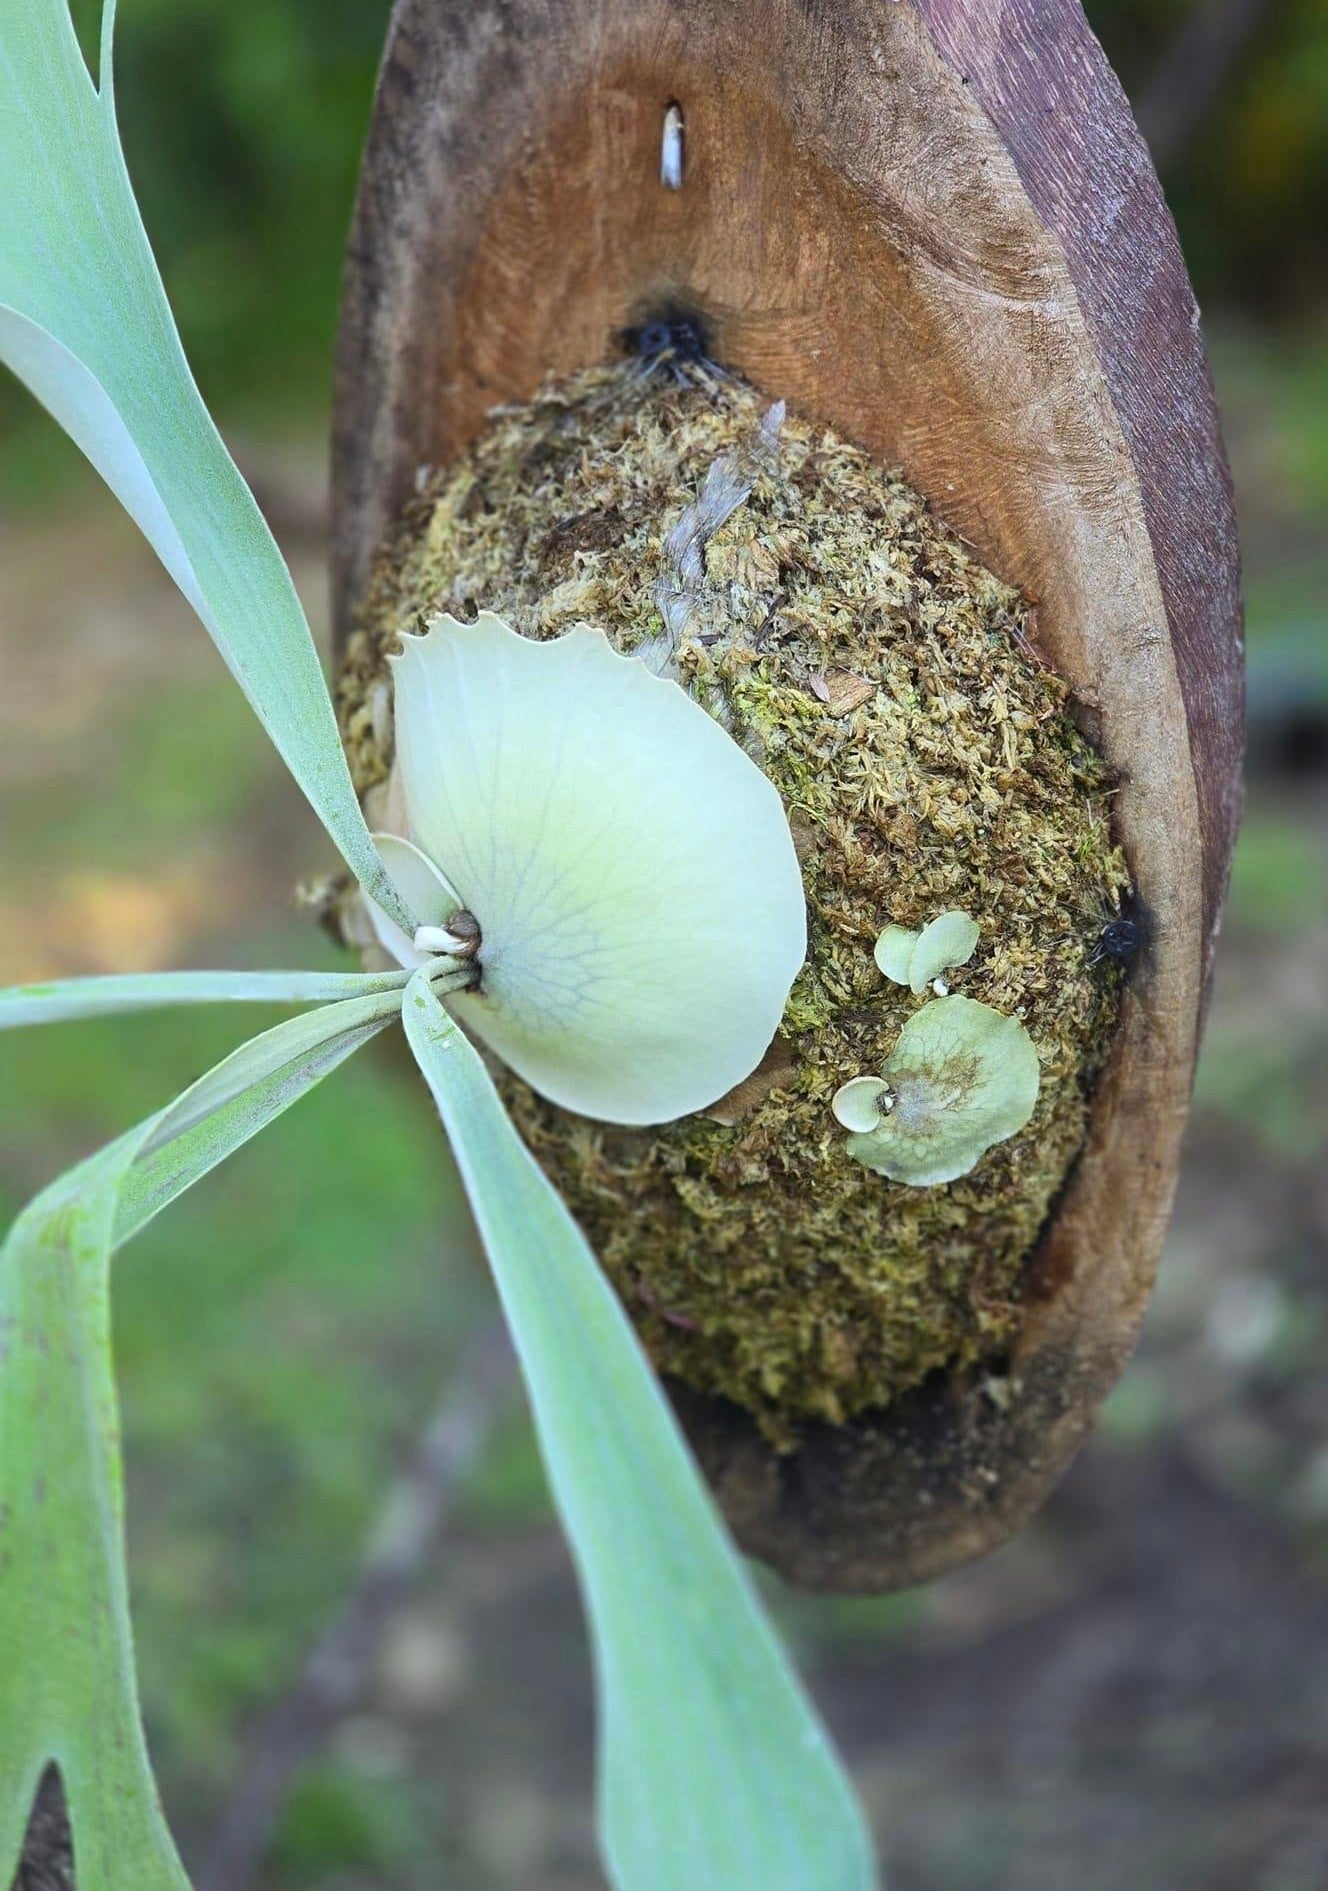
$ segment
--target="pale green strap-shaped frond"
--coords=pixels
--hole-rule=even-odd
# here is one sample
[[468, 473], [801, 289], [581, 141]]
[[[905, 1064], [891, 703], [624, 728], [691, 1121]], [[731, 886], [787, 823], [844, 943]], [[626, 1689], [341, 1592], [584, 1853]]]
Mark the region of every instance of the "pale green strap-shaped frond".
[[292, 971], [181, 971], [86, 977], [0, 989], [0, 1029], [176, 1007], [233, 1002], [284, 1004], [319, 1004], [382, 992], [402, 991], [409, 975], [405, 972], [350, 974]]
[[400, 1015], [401, 993], [391, 989], [344, 1001], [284, 1022], [249, 1042], [206, 1074], [158, 1119], [121, 1188], [114, 1230], [117, 1248], [184, 1191], [283, 1112], [293, 1102]]
[[6, 1344], [0, 1357], [0, 1491], [5, 1509], [6, 1554], [0, 1572], [0, 1883], [11, 1882], [38, 1780], [49, 1761], [60, 1767], [71, 1811], [80, 1877], [101, 1891], [187, 1891], [188, 1882], [162, 1818], [139, 1720], [123, 1552], [117, 1413], [110, 1350], [107, 1272], [117, 1193], [147, 1128], [143, 1126], [82, 1167], [78, 1192], [40, 1198], [22, 1215], [0, 1252], [0, 1311]]
[[409, 920], [373, 849], [353, 790], [314, 645], [286, 566], [244, 480], [220, 439], [189, 371], [124, 163], [110, 79], [113, 0], [104, 10], [100, 88], [94, 85], [80, 51], [65, 0], [8, 0], [0, 9], [0, 170], [6, 197], [0, 224], [0, 355], [83, 450], [135, 519], [208, 629], [299, 784], [357, 877], [401, 924]]
[[616, 1891], [695, 1891], [699, 1886], [760, 1887], [760, 1891], [865, 1891], [876, 1882], [870, 1847], [851, 1788], [725, 1534], [634, 1332], [573, 1220], [513, 1130], [478, 1054], [451, 1020], [419, 971], [408, 988], [402, 1014], [410, 1044], [435, 1097], [491, 1263], [526, 1381], [550, 1482], [578, 1566], [594, 1642], [601, 1711], [600, 1814], [603, 1847]]
[[68, 1797], [81, 1885], [92, 1891], [187, 1891], [187, 1881], [163, 1821], [140, 1724], [124, 1563], [121, 1472], [109, 1324], [109, 1259], [112, 1248], [302, 1094], [399, 1011], [398, 994], [383, 993], [350, 1000], [276, 1026], [223, 1061], [172, 1105], [54, 1183], [20, 1217], [0, 1251], [0, 1885], [13, 1877], [38, 1779], [49, 1761], [59, 1765]]

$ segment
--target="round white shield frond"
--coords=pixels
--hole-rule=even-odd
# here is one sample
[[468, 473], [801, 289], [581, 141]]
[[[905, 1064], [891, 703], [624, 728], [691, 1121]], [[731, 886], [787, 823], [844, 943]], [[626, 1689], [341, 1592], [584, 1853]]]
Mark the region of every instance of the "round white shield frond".
[[[916, 1186], [940, 1185], [969, 1172], [990, 1147], [1022, 1130], [1031, 1116], [1039, 1093], [1040, 1073], [1036, 1048], [1020, 1020], [960, 995], [928, 1002], [908, 1020], [878, 1079], [854, 1079], [835, 1096], [835, 1114], [842, 1123], [853, 1117], [848, 1152], [866, 1166], [891, 1179]], [[891, 1099], [890, 1108], [879, 1107], [874, 1123], [868, 1120], [874, 1106], [870, 1086]]]
[[913, 992], [919, 994], [944, 970], [965, 964], [972, 956], [979, 938], [979, 926], [968, 914], [960, 910], [949, 910], [922, 928], [910, 955], [908, 981]]
[[[724, 730], [677, 686], [614, 652], [601, 632], [582, 627], [546, 644], [523, 638], [490, 613], [469, 625], [441, 616], [393, 660], [398, 764], [412, 839], [481, 927], [479, 987], [447, 997], [454, 1014], [543, 1095], [582, 1114], [625, 1124], [657, 1123], [699, 1110], [730, 1090], [756, 1067], [774, 1035], [806, 948], [803, 888], [784, 808], [776, 790]], [[398, 853], [386, 862], [394, 876], [408, 864]], [[444, 901], [422, 918], [448, 919]]]
[[839, 1088], [832, 1100], [832, 1110], [838, 1122], [847, 1129], [862, 1134], [873, 1133], [893, 1109], [893, 1094], [885, 1079], [864, 1076], [851, 1079]]
[[979, 936], [979, 926], [966, 912], [955, 909], [945, 912], [916, 932], [892, 923], [884, 929], [875, 943], [874, 958], [879, 970], [893, 982], [906, 985], [916, 994], [921, 994], [943, 971], [967, 963], [975, 950]]
[[902, 985], [909, 984], [911, 957], [919, 937], [919, 931], [892, 924], [883, 930], [875, 944], [874, 957], [878, 968], [887, 979]]

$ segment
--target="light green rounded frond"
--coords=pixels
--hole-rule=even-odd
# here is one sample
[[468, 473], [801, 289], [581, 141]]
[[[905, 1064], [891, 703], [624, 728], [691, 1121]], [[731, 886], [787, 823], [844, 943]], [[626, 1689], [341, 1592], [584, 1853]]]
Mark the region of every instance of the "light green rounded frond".
[[480, 923], [479, 987], [448, 998], [455, 1014], [544, 1096], [586, 1115], [631, 1125], [665, 1121], [703, 1108], [751, 1074], [774, 1035], [806, 947], [804, 893], [786, 816], [777, 791], [726, 733], [677, 686], [614, 652], [601, 632], [582, 627], [546, 644], [522, 638], [490, 613], [469, 626], [441, 616], [394, 659], [398, 759], [411, 835]]
[[874, 958], [878, 968], [887, 979], [899, 984], [908, 984], [912, 954], [920, 933], [897, 925], [889, 925], [882, 931], [874, 947]]
[[[389, 877], [408, 908], [423, 926], [442, 926], [464, 903], [444, 875], [419, 848], [400, 836], [376, 832], [372, 837]], [[417, 970], [430, 956], [414, 947], [413, 936], [407, 934], [387, 913], [366, 895], [363, 900], [380, 945], [402, 966]]]
[[964, 964], [970, 959], [976, 947], [979, 935], [979, 926], [968, 914], [960, 910], [950, 910], [928, 923], [917, 937], [909, 960], [907, 980], [913, 993], [921, 993], [939, 975], [947, 969]]
[[860, 1162], [895, 1181], [921, 1186], [949, 1182], [970, 1171], [989, 1148], [1017, 1133], [1030, 1119], [1040, 1087], [1036, 1048], [1020, 1021], [974, 1000], [954, 995], [927, 1003], [908, 1021], [880, 1079], [894, 1095], [894, 1109], [871, 1129], [849, 1136], [849, 1152]]
[[841, 1125], [854, 1132], [867, 1133], [875, 1131], [893, 1107], [893, 1095], [884, 1078], [863, 1076], [849, 1080], [839, 1089], [832, 1100], [832, 1112]]

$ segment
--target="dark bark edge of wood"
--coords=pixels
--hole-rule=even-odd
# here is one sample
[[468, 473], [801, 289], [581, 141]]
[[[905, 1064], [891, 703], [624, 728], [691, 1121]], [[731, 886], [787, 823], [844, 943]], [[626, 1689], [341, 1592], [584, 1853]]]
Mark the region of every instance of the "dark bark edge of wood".
[[[335, 602], [343, 636], [371, 562], [425, 464], [447, 463], [480, 429], [493, 404], [528, 397], [543, 375], [606, 357], [625, 322], [667, 301], [697, 308], [723, 360], [903, 469], [995, 568], [1038, 600], [1038, 641], [1122, 777], [1117, 823], [1153, 933], [1131, 980], [1112, 1061], [1095, 1097], [1088, 1145], [1032, 1260], [1025, 1331], [1003, 1373], [938, 1377], [888, 1411], [844, 1428], [810, 1427], [798, 1453], [777, 1458], [741, 1411], [675, 1388], [676, 1404], [743, 1545], [808, 1587], [869, 1591], [921, 1580], [996, 1545], [1038, 1506], [1074, 1453], [1132, 1349], [1167, 1223], [1211, 957], [1238, 810], [1242, 699], [1238, 577], [1230, 489], [1193, 298], [1159, 186], [1122, 94], [1074, 0], [985, 1], [637, 0], [397, 0], [347, 257], [334, 444]], [[686, 113], [688, 174], [681, 193], [658, 184], [659, 121], [673, 98]]]

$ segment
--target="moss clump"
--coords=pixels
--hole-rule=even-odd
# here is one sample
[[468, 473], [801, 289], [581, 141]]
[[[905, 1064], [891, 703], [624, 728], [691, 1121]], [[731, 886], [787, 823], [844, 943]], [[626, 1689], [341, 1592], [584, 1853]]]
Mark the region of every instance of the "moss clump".
[[[730, 726], [783, 794], [798, 843], [809, 908], [810, 952], [762, 1071], [710, 1113], [645, 1133], [606, 1127], [558, 1111], [508, 1075], [503, 1087], [521, 1130], [586, 1231], [663, 1370], [752, 1408], [773, 1438], [792, 1439], [798, 1417], [843, 1418], [886, 1402], [934, 1369], [998, 1356], [1017, 1330], [1024, 1261], [1084, 1138], [1088, 1095], [1114, 1028], [1120, 973], [1089, 955], [1126, 882], [1110, 830], [1111, 777], [1067, 713], [1064, 686], [1032, 656], [1023, 601], [931, 516], [922, 498], [833, 433], [793, 418], [761, 428], [770, 404], [745, 384], [697, 371], [682, 381], [599, 368], [547, 389], [528, 407], [501, 411], [461, 466], [429, 478], [382, 560], [338, 687], [343, 736], [372, 818], [391, 766], [385, 660], [397, 637], [437, 610], [493, 609], [537, 639], [589, 622], [625, 651], [645, 648]], [[829, 1104], [846, 1079], [879, 1070], [922, 998], [882, 978], [872, 946], [888, 921], [914, 929], [954, 907], [981, 924], [977, 952], [949, 978], [954, 990], [1023, 1019], [1042, 1060], [1040, 1100], [1026, 1129], [948, 1186], [909, 1189], [853, 1162]], [[714, 531], [718, 494], [751, 487]]]

